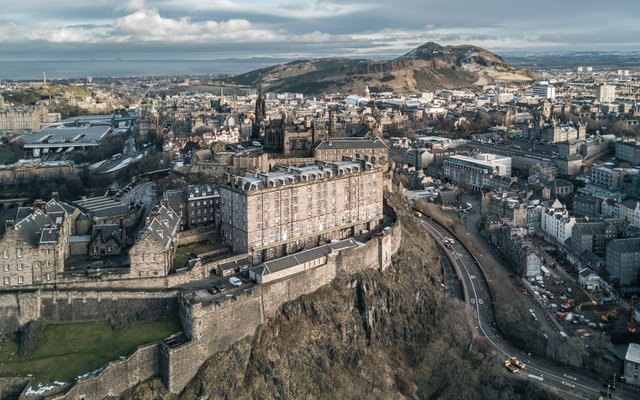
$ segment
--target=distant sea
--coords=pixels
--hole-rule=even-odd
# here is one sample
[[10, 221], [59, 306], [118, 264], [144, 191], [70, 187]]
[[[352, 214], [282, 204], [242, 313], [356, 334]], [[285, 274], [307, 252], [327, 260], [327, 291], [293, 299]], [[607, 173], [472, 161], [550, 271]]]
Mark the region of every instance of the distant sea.
[[90, 76], [94, 78], [115, 77], [160, 76], [223, 74], [231, 74], [242, 73], [288, 61], [273, 58], [265, 59], [234, 59], [212, 60], [82, 60], [46, 61], [42, 60], [34, 61], [8, 61], [0, 60], [0, 80], [40, 80], [45, 72], [48, 80], [59, 79], [82, 79]]

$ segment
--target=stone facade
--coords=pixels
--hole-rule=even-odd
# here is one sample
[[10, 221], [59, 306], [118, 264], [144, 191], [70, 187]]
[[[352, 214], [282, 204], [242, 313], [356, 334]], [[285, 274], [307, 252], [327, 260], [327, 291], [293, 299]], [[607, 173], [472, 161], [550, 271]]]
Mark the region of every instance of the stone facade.
[[632, 165], [636, 165], [640, 164], [640, 147], [637, 142], [617, 142], [615, 146], [615, 156], [618, 160], [630, 163]]
[[219, 205], [220, 194], [219, 189], [216, 185], [207, 184], [203, 185], [191, 185], [186, 188], [186, 215], [187, 223], [190, 228], [212, 224], [214, 223], [214, 219], [215, 213]]
[[9, 182], [28, 181], [37, 178], [63, 178], [75, 174], [75, 165], [73, 161], [52, 161], [30, 160], [21, 160], [20, 162], [9, 165], [0, 165], [0, 181], [5, 182]]
[[65, 208], [60, 205], [56, 200], [51, 200], [48, 204], [40, 200], [35, 202], [34, 207], [28, 215], [18, 221], [8, 220], [5, 232], [0, 241], [0, 247], [2, 266], [0, 273], [0, 283], [3, 289], [19, 286], [37, 285], [56, 281], [57, 277], [64, 269], [64, 261], [69, 255], [69, 238], [71, 231], [71, 219]]
[[298, 124], [286, 123], [285, 119], [273, 121], [265, 130], [264, 143], [265, 149], [279, 152], [286, 156], [304, 157], [312, 155], [312, 146], [314, 142], [314, 130], [305, 124]]
[[43, 117], [43, 110], [36, 107], [26, 107], [28, 108], [16, 109], [0, 109], [0, 131], [26, 131], [24, 130], [36, 131], [41, 128], [41, 121]]
[[130, 263], [129, 277], [143, 277], [164, 276], [168, 275], [173, 265], [177, 244], [176, 236], [180, 225], [180, 217], [165, 203], [158, 209], [153, 212], [151, 216], [146, 222], [145, 227], [135, 244], [129, 249]]
[[290, 167], [271, 173], [250, 177], [236, 177], [225, 186], [221, 186], [221, 239], [236, 252], [250, 252], [254, 262], [264, 261], [316, 246], [328, 240], [345, 238], [369, 229], [373, 229], [383, 217], [382, 199], [383, 195], [383, 173], [381, 169], [363, 161], [326, 163], [303, 167]]
[[385, 143], [379, 140], [349, 139], [338, 139], [327, 141], [323, 141], [314, 148], [313, 154], [318, 161], [331, 162], [337, 162], [341, 161], [345, 158], [358, 159], [363, 159], [371, 162], [375, 164], [387, 164], [389, 157], [389, 150]]

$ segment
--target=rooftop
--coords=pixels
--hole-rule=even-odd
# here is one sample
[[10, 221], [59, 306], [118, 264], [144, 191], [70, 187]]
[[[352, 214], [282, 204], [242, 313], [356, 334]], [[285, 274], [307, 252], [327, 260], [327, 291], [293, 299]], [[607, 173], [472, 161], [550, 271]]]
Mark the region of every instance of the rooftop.
[[82, 127], [51, 127], [42, 129], [41, 131], [23, 136], [22, 139], [26, 145], [54, 144], [77, 143], [92, 143], [104, 139], [111, 129], [110, 126], [84, 126]]
[[640, 365], [640, 344], [632, 343], [630, 343], [625, 358], [625, 360], [635, 363], [639, 363]]

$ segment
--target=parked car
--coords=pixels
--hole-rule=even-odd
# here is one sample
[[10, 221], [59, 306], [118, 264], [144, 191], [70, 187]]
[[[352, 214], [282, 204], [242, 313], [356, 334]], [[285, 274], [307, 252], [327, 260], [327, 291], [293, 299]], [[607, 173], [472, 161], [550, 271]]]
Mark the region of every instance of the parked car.
[[238, 287], [242, 285], [242, 283], [240, 279], [236, 277], [230, 277], [229, 279], [229, 283], [234, 286]]
[[219, 291], [217, 292], [223, 292], [225, 291], [225, 287], [222, 285], [220, 285], [215, 288]]
[[207, 290], [210, 294], [214, 294], [218, 293], [218, 289], [214, 287], [210, 287], [212, 288], [208, 288]]

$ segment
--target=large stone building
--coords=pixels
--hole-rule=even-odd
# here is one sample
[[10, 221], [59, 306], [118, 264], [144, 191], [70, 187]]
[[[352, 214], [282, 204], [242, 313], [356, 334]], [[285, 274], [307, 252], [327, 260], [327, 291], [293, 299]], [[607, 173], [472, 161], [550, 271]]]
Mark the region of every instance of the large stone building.
[[75, 165], [73, 161], [42, 161], [38, 159], [36, 160], [20, 160], [19, 162], [9, 165], [0, 165], [0, 181], [5, 182], [15, 182], [26, 181], [38, 178], [60, 178], [67, 177], [75, 173]]
[[329, 162], [339, 162], [346, 158], [362, 159], [375, 164], [384, 164], [388, 162], [389, 154], [389, 150], [387, 146], [383, 141], [379, 140], [356, 139], [352, 138], [346, 138], [344, 139], [336, 139], [328, 141], [323, 141], [314, 148], [314, 156], [318, 161]]
[[304, 248], [314, 247], [329, 240], [349, 237], [375, 228], [383, 217], [383, 173], [381, 168], [363, 160], [329, 163], [319, 163], [309, 166], [282, 168], [273, 172], [242, 177], [238, 176], [230, 177], [228, 184], [220, 187], [221, 197], [220, 211], [222, 240], [236, 252], [250, 252], [254, 262], [260, 262], [296, 252]]
[[627, 239], [619, 239], [613, 240], [607, 245], [606, 252], [606, 267], [609, 274], [609, 280], [622, 286], [633, 286], [637, 285], [638, 279], [638, 275], [640, 272], [640, 238], [631, 238]]
[[578, 123], [577, 126], [571, 123], [567, 124], [562, 124], [554, 119], [549, 120], [540, 120], [535, 123], [531, 123], [525, 127], [524, 134], [528, 139], [550, 143], [556, 143], [569, 141], [582, 140], [586, 138], [586, 125]]
[[506, 224], [500, 227], [496, 233], [496, 242], [505, 258], [506, 258], [511, 266], [513, 266], [520, 276], [529, 278], [534, 277], [540, 274], [542, 263], [541, 257], [536, 253], [534, 244], [527, 238], [527, 230], [523, 228], [516, 228]]
[[36, 107], [28, 107], [24, 108], [0, 109], [0, 131], [36, 131], [40, 129], [42, 117], [42, 110]]
[[511, 177], [511, 158], [494, 154], [481, 153], [473, 157], [457, 155], [447, 158], [444, 162], [444, 177], [456, 184], [463, 187], [467, 187], [472, 190], [477, 191], [490, 187], [490, 180], [499, 177]]
[[46, 203], [41, 200], [35, 202], [33, 208], [24, 212], [19, 212], [14, 219], [7, 220], [5, 233], [0, 240], [0, 248], [2, 260], [1, 281], [5, 287], [44, 284], [54, 282], [58, 274], [63, 271], [65, 259], [69, 256], [69, 237], [72, 230], [71, 219], [67, 205], [53, 199]]
[[572, 226], [571, 241], [571, 246], [576, 255], [580, 255], [585, 252], [589, 252], [599, 257], [604, 257], [606, 252], [606, 245], [617, 236], [617, 229], [613, 224], [602, 219], [577, 219], [575, 224]]
[[635, 166], [640, 164], [640, 147], [637, 142], [617, 142], [615, 146], [615, 156], [618, 160], [630, 163], [630, 164]]
[[299, 124], [287, 123], [284, 118], [273, 121], [265, 128], [264, 145], [265, 149], [279, 152], [286, 156], [296, 156], [303, 157], [310, 156], [312, 152], [315, 139], [313, 129], [305, 124]]

